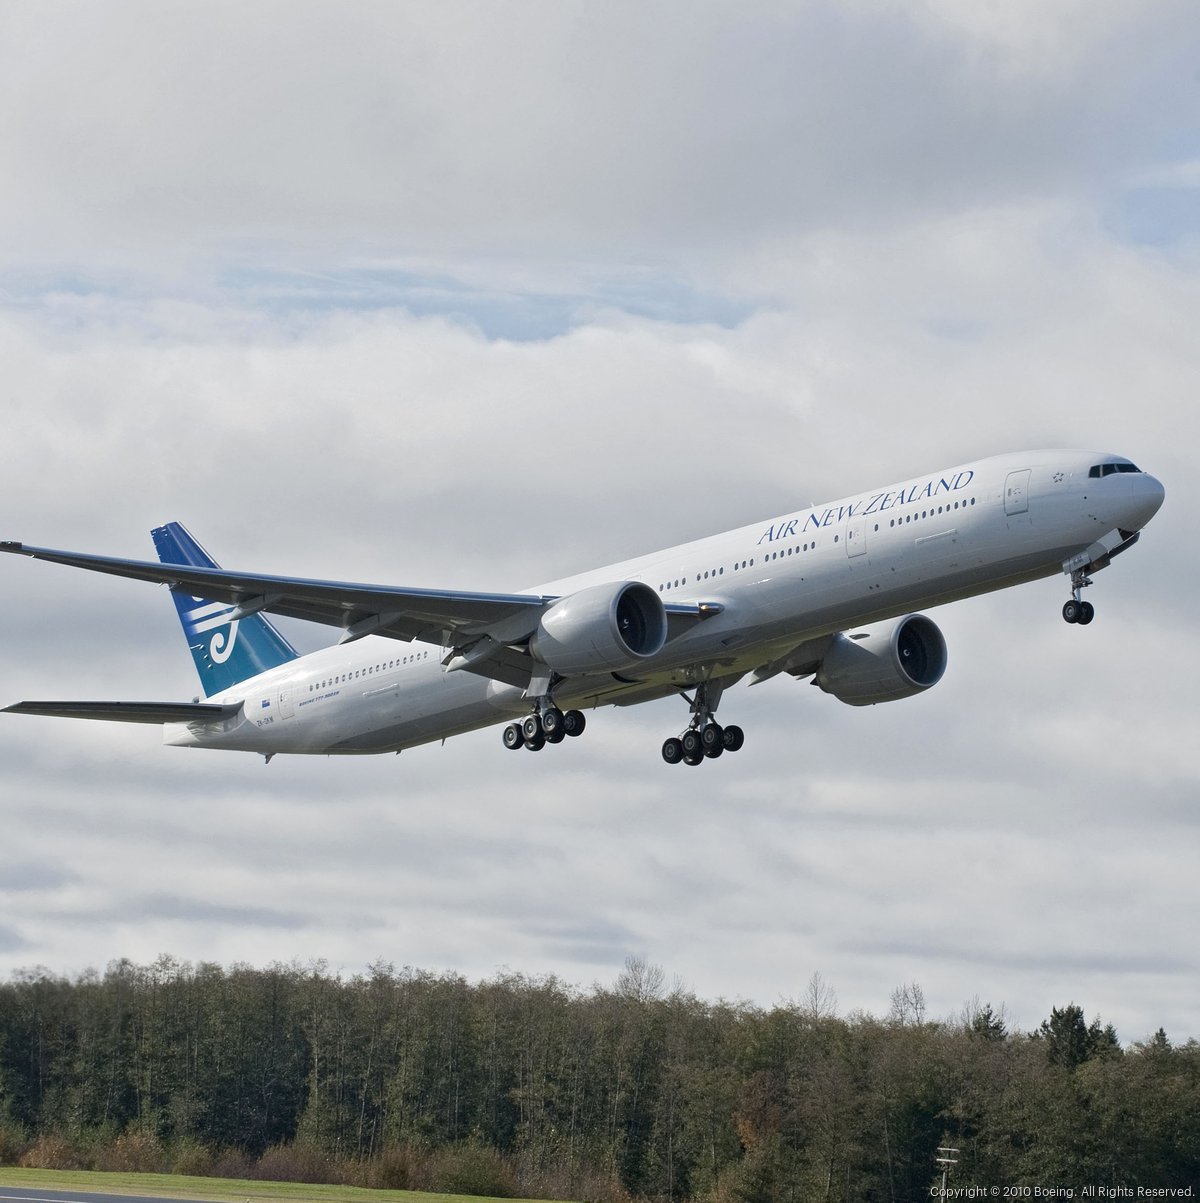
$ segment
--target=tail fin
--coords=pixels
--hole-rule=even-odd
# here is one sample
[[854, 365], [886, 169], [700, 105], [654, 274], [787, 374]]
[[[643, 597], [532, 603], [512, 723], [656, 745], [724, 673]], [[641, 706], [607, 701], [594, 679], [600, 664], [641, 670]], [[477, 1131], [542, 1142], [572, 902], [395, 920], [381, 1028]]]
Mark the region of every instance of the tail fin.
[[[171, 591], [206, 697], [224, 691], [244, 680], [297, 658], [298, 654], [262, 613], [231, 619], [232, 605]], [[219, 566], [180, 523], [172, 522], [151, 531], [160, 562], [215, 568]]]

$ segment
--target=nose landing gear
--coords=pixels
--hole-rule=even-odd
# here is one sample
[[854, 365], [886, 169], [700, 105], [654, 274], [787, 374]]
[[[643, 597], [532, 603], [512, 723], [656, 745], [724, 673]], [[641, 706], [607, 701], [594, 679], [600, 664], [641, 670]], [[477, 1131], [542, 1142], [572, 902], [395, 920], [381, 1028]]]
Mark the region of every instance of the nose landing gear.
[[1063, 605], [1062, 614], [1065, 621], [1070, 624], [1087, 625], [1093, 621], [1095, 610], [1091, 603], [1081, 600], [1081, 593], [1083, 588], [1093, 583], [1083, 567], [1071, 570], [1072, 598]]

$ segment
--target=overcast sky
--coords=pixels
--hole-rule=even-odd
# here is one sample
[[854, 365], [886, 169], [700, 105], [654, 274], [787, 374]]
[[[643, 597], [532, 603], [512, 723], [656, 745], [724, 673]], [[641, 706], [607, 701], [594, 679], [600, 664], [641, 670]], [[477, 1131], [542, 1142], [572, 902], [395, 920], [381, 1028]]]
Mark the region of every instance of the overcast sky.
[[[741, 3], [147, 3], [5, 3], [0, 13], [0, 538], [149, 558], [151, 526], [180, 518], [227, 567], [425, 586], [510, 590], [977, 457], [1035, 446], [1079, 446], [1124, 453], [1165, 482], [1168, 500], [1135, 551], [1096, 577], [1090, 628], [1064, 625], [1062, 578], [934, 611], [951, 649], [947, 677], [924, 697], [859, 711], [787, 678], [727, 692], [719, 717], [747, 729], [746, 750], [694, 770], [663, 765], [658, 748], [687, 718], [679, 701], [595, 713], [584, 738], [536, 755], [506, 752], [496, 728], [390, 758], [273, 759], [161, 748], [156, 728], [0, 718], [0, 971], [41, 964], [66, 975], [119, 958], [264, 963], [321, 958], [350, 975], [378, 959], [481, 979], [503, 968], [611, 984], [628, 954], [643, 955], [704, 997], [779, 1002], [821, 972], [845, 1012], [885, 1013], [897, 984], [919, 982], [933, 1016], [950, 1017], [976, 996], [1027, 1029], [1070, 1000], [1114, 1023], [1123, 1039], [1200, 1036], [1196, 926], [1200, 832], [1193, 558], [1200, 365], [1200, 17], [1193, 0], [861, 0]], [[152, 587], [5, 556], [0, 564], [0, 694], [4, 703], [30, 697], [190, 699], [198, 686], [167, 595]], [[288, 629], [307, 648], [328, 641], [324, 629]]]

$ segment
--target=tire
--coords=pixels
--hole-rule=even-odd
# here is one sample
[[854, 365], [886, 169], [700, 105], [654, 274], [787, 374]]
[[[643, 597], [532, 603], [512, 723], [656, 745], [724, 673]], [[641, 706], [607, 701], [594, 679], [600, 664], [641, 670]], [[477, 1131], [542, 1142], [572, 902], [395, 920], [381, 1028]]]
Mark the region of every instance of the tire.
[[701, 756], [703, 752], [703, 745], [700, 733], [695, 729], [690, 729], [681, 736], [681, 742], [685, 756]]
[[540, 715], [543, 730], [547, 737], [562, 730], [564, 719], [563, 712], [555, 707], [550, 707]]
[[682, 743], [678, 738], [673, 737], [666, 740], [662, 746], [662, 757], [665, 762], [672, 765], [680, 763], [684, 757], [684, 753]]
[[581, 711], [573, 709], [567, 711], [564, 715], [564, 729], [567, 736], [577, 737], [583, 733], [586, 725], [586, 717]]
[[522, 722], [522, 730], [523, 736], [526, 742], [532, 744], [535, 740], [544, 739], [544, 735], [540, 719], [535, 715], [531, 715]]
[[514, 722], [507, 725], [504, 729], [502, 736], [504, 746], [510, 750], [518, 750], [523, 746], [525, 741], [521, 726], [521, 724]]
[[703, 749], [707, 755], [714, 748], [722, 748], [723, 729], [715, 722], [709, 722], [701, 729], [700, 734]]
[[1081, 603], [1072, 599], [1065, 603], [1062, 609], [1062, 615], [1065, 621], [1070, 624], [1074, 624], [1079, 622], [1081, 610]]
[[738, 725], [730, 725], [723, 728], [722, 743], [726, 751], [737, 752], [744, 746], [744, 730]]
[[725, 750], [722, 743], [719, 742], [704, 751], [704, 756], [709, 759], [714, 759], [719, 758], [723, 754]]
[[525, 747], [532, 751], [539, 751], [546, 745], [546, 737], [539, 731], [535, 739], [531, 740], [526, 738], [525, 743]]
[[682, 762], [692, 767], [698, 765], [703, 761], [704, 757], [703, 753], [699, 753], [690, 755], [685, 753]]
[[557, 730], [547, 733], [545, 737], [547, 743], [554, 744], [561, 743], [566, 738], [566, 734], [560, 726]]
[[1091, 623], [1095, 616], [1095, 608], [1090, 602], [1081, 602], [1079, 614], [1077, 622], [1081, 625], [1087, 625]]

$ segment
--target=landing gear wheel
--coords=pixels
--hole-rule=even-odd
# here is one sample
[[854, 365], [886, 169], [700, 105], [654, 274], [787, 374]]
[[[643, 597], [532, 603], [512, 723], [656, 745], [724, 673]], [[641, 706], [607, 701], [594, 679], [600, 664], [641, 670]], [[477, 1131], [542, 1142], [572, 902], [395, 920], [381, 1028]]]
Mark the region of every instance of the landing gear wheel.
[[504, 746], [510, 750], [516, 750], [522, 747], [525, 741], [522, 729], [521, 724], [514, 722], [507, 725], [504, 729], [502, 737]]
[[1079, 604], [1079, 612], [1077, 620], [1080, 625], [1088, 625], [1094, 619], [1095, 613], [1095, 608], [1091, 603], [1084, 601]]
[[716, 759], [727, 751], [738, 751], [744, 744], [744, 733], [740, 727], [733, 725], [724, 728], [715, 720], [715, 713], [724, 688], [724, 682], [708, 680], [697, 684], [694, 696], [690, 698], [680, 689], [681, 694], [689, 704], [692, 716], [689, 726], [678, 738], [667, 741], [663, 746], [663, 757], [669, 763], [683, 762], [692, 765], [698, 764], [704, 759]]
[[566, 736], [577, 737], [583, 733], [586, 725], [586, 718], [580, 710], [568, 710], [563, 717], [563, 725]]
[[527, 743], [532, 744], [536, 740], [544, 740], [544, 734], [540, 718], [536, 715], [531, 715], [522, 722], [522, 733], [524, 738]]
[[1070, 624], [1079, 623], [1082, 606], [1081, 602], [1071, 599], [1064, 604], [1062, 610], [1062, 615], [1065, 621]]
[[745, 738], [743, 729], [735, 724], [724, 727], [722, 734], [722, 743], [725, 751], [736, 752], [742, 748]]
[[564, 716], [563, 712], [556, 707], [548, 707], [540, 716], [543, 730], [548, 738], [556, 733], [561, 733], [563, 728]]
[[532, 751], [539, 751], [544, 747], [547, 741], [546, 736], [539, 731], [533, 740], [526, 737], [525, 742], [525, 746]]
[[549, 732], [545, 735], [546, 743], [555, 744], [561, 743], [566, 738], [566, 734], [560, 726], [556, 731]]

